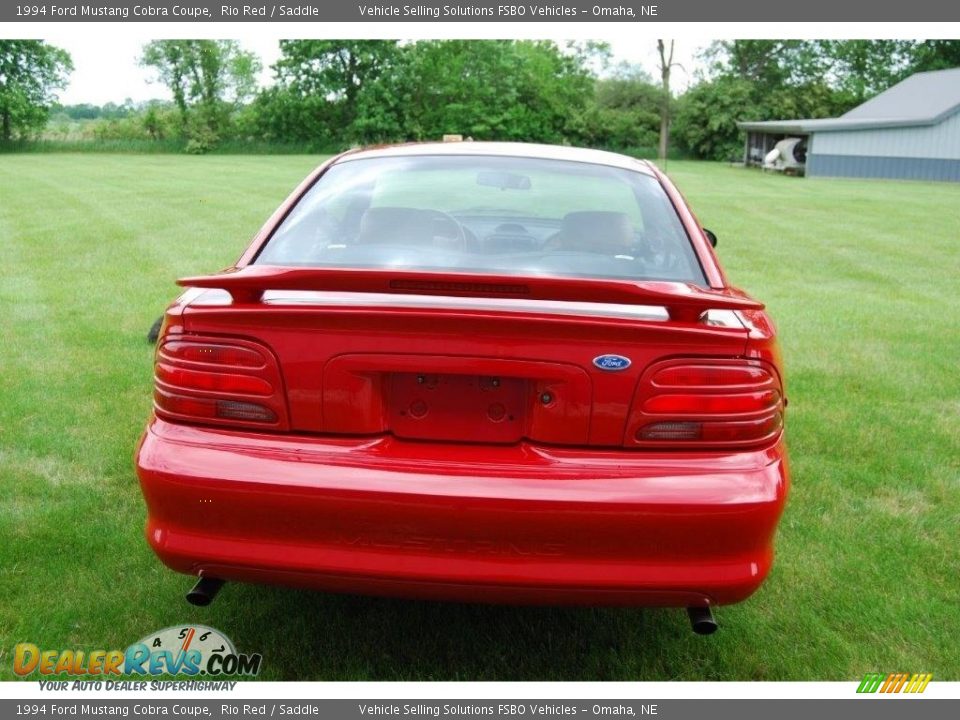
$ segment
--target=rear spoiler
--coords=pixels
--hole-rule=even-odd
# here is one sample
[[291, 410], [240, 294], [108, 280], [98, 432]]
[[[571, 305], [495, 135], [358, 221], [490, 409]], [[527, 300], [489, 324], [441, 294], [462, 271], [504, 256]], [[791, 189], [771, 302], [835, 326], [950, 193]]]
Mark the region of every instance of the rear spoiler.
[[726, 292], [707, 290], [688, 283], [551, 277], [503, 276], [492, 280], [490, 275], [380, 269], [305, 268], [259, 265], [231, 268], [213, 275], [182, 278], [176, 282], [183, 287], [223, 289], [231, 295], [234, 303], [259, 303], [267, 290], [390, 293], [471, 297], [506, 297], [542, 300], [608, 303], [664, 306], [673, 321], [696, 322], [706, 310], [758, 310], [764, 307], [762, 303]]

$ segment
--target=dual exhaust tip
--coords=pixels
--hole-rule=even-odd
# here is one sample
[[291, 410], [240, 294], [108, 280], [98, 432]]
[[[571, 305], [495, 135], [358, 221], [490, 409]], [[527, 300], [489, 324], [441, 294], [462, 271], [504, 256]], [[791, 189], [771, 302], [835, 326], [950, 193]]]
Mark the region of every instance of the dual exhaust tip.
[[[205, 607], [211, 604], [224, 584], [222, 579], [211, 577], [200, 577], [194, 586], [186, 595], [186, 600], [194, 606]], [[699, 635], [709, 635], [714, 633], [718, 627], [717, 623], [709, 606], [700, 606], [696, 607], [688, 607], [687, 611], [693, 632]]]

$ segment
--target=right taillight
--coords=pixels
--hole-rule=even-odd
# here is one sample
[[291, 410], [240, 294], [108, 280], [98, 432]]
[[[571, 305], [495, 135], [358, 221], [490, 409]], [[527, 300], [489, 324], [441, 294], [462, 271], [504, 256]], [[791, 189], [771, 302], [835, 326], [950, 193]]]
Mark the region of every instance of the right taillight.
[[692, 449], [710, 446], [740, 446], [755, 445], [775, 438], [782, 430], [784, 403], [781, 384], [775, 369], [761, 362], [753, 360], [686, 360], [661, 363], [645, 373], [634, 400], [625, 441], [628, 446]]
[[178, 337], [162, 343], [156, 353], [154, 404], [156, 414], [165, 419], [183, 422], [283, 430], [287, 426], [286, 409], [281, 377], [275, 360], [267, 349], [249, 341]]

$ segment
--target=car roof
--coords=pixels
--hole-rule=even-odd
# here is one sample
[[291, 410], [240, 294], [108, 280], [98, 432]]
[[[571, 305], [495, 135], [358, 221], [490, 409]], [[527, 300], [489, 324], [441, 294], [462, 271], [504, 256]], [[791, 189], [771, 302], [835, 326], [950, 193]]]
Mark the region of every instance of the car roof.
[[381, 146], [351, 151], [337, 159], [337, 163], [363, 159], [393, 157], [430, 156], [493, 156], [556, 160], [594, 164], [636, 171], [653, 176], [654, 174], [646, 162], [628, 156], [606, 151], [565, 146], [526, 143], [460, 141], [415, 143]]

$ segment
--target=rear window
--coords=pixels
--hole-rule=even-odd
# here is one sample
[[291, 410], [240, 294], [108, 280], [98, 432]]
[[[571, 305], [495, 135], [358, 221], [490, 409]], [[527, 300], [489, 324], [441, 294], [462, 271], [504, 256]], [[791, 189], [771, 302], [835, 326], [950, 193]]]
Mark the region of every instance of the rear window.
[[255, 263], [318, 267], [382, 268], [503, 274], [686, 281], [701, 284], [706, 281], [678, 215], [656, 179], [640, 172], [586, 163], [513, 157], [415, 156], [349, 160], [333, 165], [300, 200], [262, 250]]

